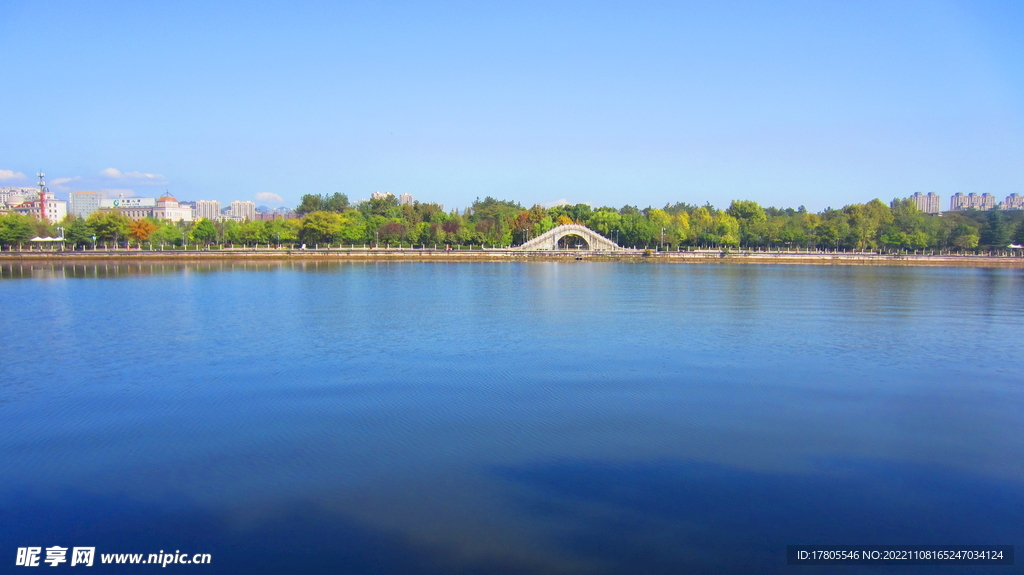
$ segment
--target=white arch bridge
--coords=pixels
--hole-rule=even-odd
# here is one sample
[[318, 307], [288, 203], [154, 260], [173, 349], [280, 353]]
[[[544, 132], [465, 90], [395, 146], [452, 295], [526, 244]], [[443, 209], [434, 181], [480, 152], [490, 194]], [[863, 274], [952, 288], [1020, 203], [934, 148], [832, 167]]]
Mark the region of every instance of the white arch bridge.
[[562, 238], [572, 235], [582, 238], [586, 242], [588, 251], [626, 251], [626, 249], [619, 246], [614, 242], [586, 227], [578, 224], [562, 224], [528, 241], [514, 249], [529, 251], [558, 250], [558, 243]]

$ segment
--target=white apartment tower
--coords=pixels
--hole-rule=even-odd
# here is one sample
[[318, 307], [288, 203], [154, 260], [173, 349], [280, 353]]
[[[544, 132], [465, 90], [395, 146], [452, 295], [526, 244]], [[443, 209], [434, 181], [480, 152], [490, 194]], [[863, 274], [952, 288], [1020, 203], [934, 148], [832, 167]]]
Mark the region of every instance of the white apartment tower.
[[950, 207], [951, 211], [974, 209], [979, 210], [991, 210], [995, 208], [995, 197], [988, 193], [984, 193], [980, 195], [973, 193], [966, 194], [958, 193], [951, 197]]
[[940, 213], [941, 209], [940, 204], [940, 196], [932, 192], [925, 194], [917, 192], [910, 197], [916, 204], [919, 210], [923, 212], [935, 214]]
[[93, 191], [74, 191], [69, 193], [69, 212], [74, 216], [78, 218], [87, 218], [93, 213], [100, 209], [101, 193]]
[[1000, 209], [1011, 210], [1019, 210], [1024, 209], [1024, 197], [1016, 193], [1013, 193], [1006, 197], [1004, 202], [1000, 204]]
[[250, 201], [233, 201], [230, 206], [230, 214], [233, 219], [243, 221], [256, 219], [256, 207], [254, 202]]
[[221, 218], [221, 209], [220, 202], [215, 200], [200, 200], [195, 202], [195, 221], [204, 218], [214, 221], [219, 221]]

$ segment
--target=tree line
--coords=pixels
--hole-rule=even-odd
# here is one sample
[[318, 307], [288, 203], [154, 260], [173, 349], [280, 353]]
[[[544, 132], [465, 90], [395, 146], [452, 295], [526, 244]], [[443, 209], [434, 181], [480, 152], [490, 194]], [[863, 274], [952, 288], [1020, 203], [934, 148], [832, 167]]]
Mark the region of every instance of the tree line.
[[763, 207], [753, 200], [736, 200], [726, 209], [680, 203], [642, 209], [632, 206], [595, 208], [587, 204], [524, 208], [520, 203], [488, 197], [474, 202], [465, 212], [444, 212], [439, 205], [418, 203], [399, 205], [393, 195], [350, 206], [344, 194], [328, 196], [305, 195], [296, 210], [303, 218], [302, 240], [324, 243], [384, 242], [398, 244], [518, 245], [561, 224], [580, 223], [625, 247], [677, 249], [683, 247], [785, 248], [867, 250], [969, 250], [1005, 248], [1010, 242], [1024, 243], [1024, 212], [951, 212], [940, 215], [921, 212], [911, 199], [893, 199], [888, 205], [879, 200], [811, 213], [804, 209]]
[[116, 211], [94, 213], [85, 219], [69, 216], [58, 225], [11, 213], [0, 217], [0, 244], [7, 246], [22, 244], [35, 236], [56, 236], [61, 226], [66, 242], [74, 246], [123, 243], [179, 246], [186, 244], [281, 245], [427, 245], [498, 246], [519, 245], [561, 224], [579, 223], [625, 247], [677, 249], [684, 247], [733, 248], [880, 250], [966, 250], [1003, 249], [1010, 243], [1024, 244], [1024, 211], [948, 212], [941, 215], [922, 213], [911, 199], [895, 199], [887, 204], [879, 200], [811, 213], [804, 209], [764, 207], [752, 200], [735, 200], [726, 209], [682, 203], [668, 204], [661, 208], [597, 207], [583, 204], [525, 208], [517, 202], [492, 198], [477, 199], [465, 211], [444, 211], [439, 204], [415, 202], [401, 206], [393, 195], [352, 204], [344, 194], [304, 195], [296, 211], [300, 218], [262, 221], [213, 221], [175, 222], [146, 219], [133, 221]]

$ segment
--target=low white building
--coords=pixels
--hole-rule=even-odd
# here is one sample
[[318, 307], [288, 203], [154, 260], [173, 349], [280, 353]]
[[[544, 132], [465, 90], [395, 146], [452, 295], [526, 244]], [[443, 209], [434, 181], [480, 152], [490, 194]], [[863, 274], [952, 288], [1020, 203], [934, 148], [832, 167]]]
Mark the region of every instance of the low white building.
[[153, 198], [125, 198], [124, 196], [114, 199], [100, 199], [100, 211], [106, 211], [108, 212], [116, 210], [121, 214], [133, 220], [139, 220], [153, 216], [153, 211], [156, 206], [157, 199]]
[[173, 196], [166, 195], [156, 199], [156, 205], [152, 211], [152, 217], [159, 220], [169, 220], [173, 222], [182, 221], [188, 222], [193, 221], [193, 212], [191, 208], [186, 206], [180, 206], [179, 203]]
[[[45, 185], [43, 173], [38, 173], [39, 181], [38, 190], [32, 195], [24, 195], [14, 194], [14, 200], [23, 199], [20, 203], [14, 204], [9, 200], [8, 205], [11, 211], [23, 215], [32, 215], [52, 223], [60, 222], [67, 214], [67, 201], [57, 200]], [[22, 191], [27, 190], [22, 187]]]
[[8, 187], [4, 188], [0, 188], [0, 208], [6, 208], [17, 205], [29, 200], [38, 198], [38, 191], [36, 188], [14, 187]]
[[52, 193], [48, 191], [44, 191], [35, 199], [26, 201], [11, 207], [11, 210], [22, 215], [33, 215], [38, 218], [46, 220], [51, 223], [56, 223], [62, 221], [67, 214], [67, 202], [62, 200], [55, 199]]

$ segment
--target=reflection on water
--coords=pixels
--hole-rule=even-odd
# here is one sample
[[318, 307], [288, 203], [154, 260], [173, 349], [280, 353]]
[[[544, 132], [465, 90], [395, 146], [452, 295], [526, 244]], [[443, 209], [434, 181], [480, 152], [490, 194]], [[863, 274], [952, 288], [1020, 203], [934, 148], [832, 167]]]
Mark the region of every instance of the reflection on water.
[[[319, 262], [247, 263], [4, 267], [1, 277], [45, 280], [0, 282], [4, 374], [0, 386], [0, 496], [0, 539], [7, 547], [96, 544], [100, 552], [155, 552], [170, 547], [213, 553], [218, 572], [443, 573], [615, 573], [786, 572], [785, 545], [799, 543], [1016, 544], [1024, 533], [1024, 382], [1021, 377], [1024, 276], [1020, 270], [787, 266], [512, 263]], [[120, 278], [124, 281], [51, 281], [47, 278]]]
[[205, 273], [227, 271], [269, 271], [284, 267], [290, 269], [302, 270], [307, 268], [318, 269], [322, 266], [333, 265], [338, 266], [336, 262], [257, 263], [244, 261], [234, 262], [217, 262], [200, 264], [182, 263], [111, 262], [103, 260], [97, 260], [86, 263], [69, 264], [40, 262], [0, 264], [0, 279], [61, 278], [108, 278], [188, 273]]

